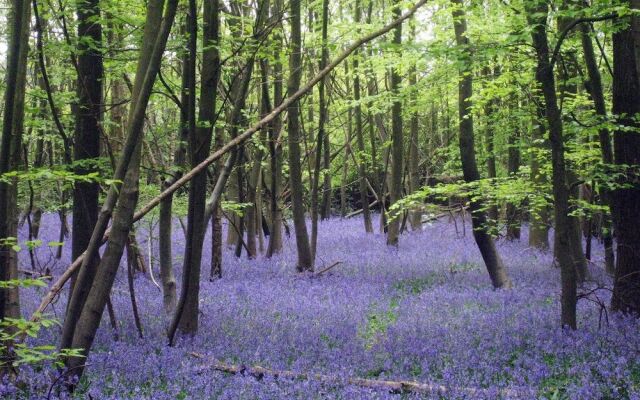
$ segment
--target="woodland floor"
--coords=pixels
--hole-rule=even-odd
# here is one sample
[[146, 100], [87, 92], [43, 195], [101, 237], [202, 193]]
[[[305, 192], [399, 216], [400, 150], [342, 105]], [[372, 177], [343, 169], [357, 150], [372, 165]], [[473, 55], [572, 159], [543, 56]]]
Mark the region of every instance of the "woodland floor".
[[[175, 347], [167, 347], [161, 292], [146, 275], [138, 274], [135, 283], [145, 337], [140, 340], [134, 326], [124, 267], [120, 271], [112, 297], [119, 325], [119, 340], [115, 342], [106, 314], [88, 362], [88, 368], [75, 397], [101, 399], [285, 399], [457, 398], [640, 399], [640, 344], [639, 323], [602, 313], [595, 296], [608, 304], [609, 292], [604, 288], [579, 301], [579, 331], [566, 334], [559, 329], [559, 271], [553, 267], [550, 254], [528, 249], [526, 228], [521, 242], [499, 242], [499, 248], [515, 286], [512, 290], [493, 291], [467, 223], [464, 236], [458, 219], [458, 236], [454, 225], [445, 220], [424, 227], [424, 231], [402, 234], [398, 251], [387, 248], [383, 234], [364, 234], [361, 219], [335, 220], [320, 223], [317, 270], [339, 261], [343, 263], [317, 278], [295, 274], [295, 245], [293, 237], [286, 239], [283, 254], [270, 260], [261, 257], [256, 260], [236, 259], [230, 250], [225, 250], [222, 280], [208, 282], [210, 239], [206, 237], [202, 276], [200, 330], [197, 337], [179, 340]], [[409, 380], [446, 386], [447, 393], [397, 394], [350, 385], [306, 380], [276, 379], [226, 374], [206, 367], [213, 361], [335, 376], [393, 380]], [[69, 262], [70, 246], [66, 243], [62, 260], [55, 261], [46, 243], [57, 240], [58, 220], [53, 214], [43, 217], [41, 234], [44, 245], [37, 251], [40, 267], [50, 265], [57, 276]], [[27, 387], [13, 392], [12, 398], [47, 398], [51, 369], [24, 369], [21, 376]], [[610, 287], [610, 280], [602, 271], [602, 250], [596, 242], [592, 274], [595, 282], [580, 290], [584, 292], [596, 286]], [[23, 312], [28, 316], [47, 289], [37, 287], [23, 291]], [[176, 272], [180, 283], [181, 251], [184, 241], [180, 225], [174, 227], [174, 249]], [[138, 226], [138, 238], [147, 258], [149, 221]], [[38, 343], [56, 343], [60, 329], [56, 327], [40, 335]], [[154, 275], [158, 280], [157, 241], [150, 243]], [[52, 309], [60, 320], [65, 306], [66, 292]], [[25, 268], [30, 265], [26, 251], [20, 257]]]

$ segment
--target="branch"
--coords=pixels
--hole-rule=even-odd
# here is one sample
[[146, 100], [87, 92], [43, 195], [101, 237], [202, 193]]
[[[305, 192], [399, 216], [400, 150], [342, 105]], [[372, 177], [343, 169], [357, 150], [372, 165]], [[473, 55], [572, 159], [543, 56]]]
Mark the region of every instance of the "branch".
[[571, 22], [561, 33], [559, 37], [553, 52], [552, 57], [550, 61], [550, 68], [553, 69], [559, 55], [560, 49], [563, 42], [566, 38], [570, 31], [578, 25], [582, 23], [589, 23], [614, 19], [618, 17], [618, 13], [614, 13], [596, 17], [586, 18], [579, 18]]
[[[483, 394], [487, 395], [489, 391], [481, 388], [455, 387], [449, 387], [442, 385], [400, 380], [388, 380], [368, 379], [353, 377], [345, 377], [315, 373], [307, 373], [284, 370], [278, 370], [266, 368], [259, 366], [232, 365], [214, 361], [196, 369], [196, 373], [201, 373], [210, 370], [218, 371], [235, 375], [250, 376], [261, 381], [266, 375], [278, 379], [301, 380], [311, 380], [338, 385], [350, 385], [377, 390], [385, 390], [392, 393], [413, 393], [445, 395], [454, 392], [461, 392], [471, 396]], [[520, 398], [524, 394], [514, 389], [499, 389], [498, 391], [501, 396]], [[203, 354], [191, 353], [195, 358], [204, 358]]]

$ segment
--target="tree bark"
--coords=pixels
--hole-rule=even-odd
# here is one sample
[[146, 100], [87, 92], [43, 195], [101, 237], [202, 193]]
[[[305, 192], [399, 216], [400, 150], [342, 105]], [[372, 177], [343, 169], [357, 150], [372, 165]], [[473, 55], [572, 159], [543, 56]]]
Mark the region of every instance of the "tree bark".
[[[300, 102], [295, 102], [288, 106], [288, 123], [289, 165], [292, 207], [298, 257], [297, 264], [297, 272], [313, 271], [314, 264], [305, 219], [305, 211], [302, 178], [300, 143], [301, 138], [300, 121]], [[290, 74], [288, 84], [288, 93], [290, 97], [299, 90], [302, 70], [301, 50], [301, 21], [300, 0], [290, 0], [290, 15], [291, 31], [289, 65]]]
[[[601, 118], [602, 122], [606, 120], [607, 114], [603, 91], [602, 81], [595, 54], [592, 41], [589, 33], [590, 29], [588, 24], [581, 24], [581, 39], [584, 57], [588, 75], [587, 88], [593, 101], [596, 114]], [[605, 250], [605, 268], [609, 274], [615, 275], [615, 257], [613, 247], [612, 207], [613, 205], [610, 190], [602, 185], [599, 189], [602, 203], [610, 208], [610, 212], [604, 212], [602, 216], [602, 238]], [[613, 163], [613, 153], [610, 134], [608, 128], [601, 128], [598, 135], [601, 154], [605, 168], [609, 168]]]
[[[365, 148], [363, 132], [363, 127], [362, 108], [360, 103], [361, 95], [361, 91], [359, 65], [360, 52], [358, 51], [354, 57], [353, 62], [353, 87], [355, 106], [354, 111], [356, 143], [358, 148], [357, 165], [360, 200], [362, 204], [364, 229], [366, 233], [373, 233], [373, 229], [369, 204], [366, 180], [366, 171], [367, 163], [364, 157], [365, 153]], [[359, 27], [362, 12], [360, 0], [356, 0], [355, 5], [355, 24]]]
[[[403, 158], [404, 149], [402, 111], [402, 105], [399, 93], [401, 82], [401, 78], [397, 68], [393, 68], [391, 72], [391, 90], [395, 96], [392, 107], [392, 121], [391, 170], [389, 188], [390, 206], [392, 206], [402, 198], [402, 192]], [[396, 215], [388, 219], [387, 245], [398, 247], [400, 228], [400, 216]], [[402, 43], [402, 26], [400, 23], [394, 30], [393, 42], [398, 48]], [[395, 20], [401, 13], [400, 4], [399, 0], [393, 2], [393, 14]]]
[[[279, 139], [282, 128], [281, 118], [277, 116], [272, 123], [272, 129], [269, 130], [269, 145], [271, 186], [270, 201], [271, 221], [269, 241], [266, 254], [268, 258], [281, 251], [283, 245], [282, 236], [282, 212], [281, 203], [282, 181], [282, 147]], [[280, 48], [282, 44], [282, 26], [280, 25], [275, 29], [274, 36], [274, 55], [273, 78], [274, 76], [273, 89], [274, 96], [273, 105], [281, 104], [283, 94], [282, 65], [280, 61]], [[278, 16], [282, 8], [282, 0], [275, 0], [272, 14]]]
[[[640, 21], [637, 16], [627, 17], [629, 25], [613, 34], [613, 52], [614, 66], [613, 89], [613, 113], [617, 119], [617, 125], [624, 128], [614, 131], [614, 144], [615, 164], [625, 169], [624, 178], [621, 178], [612, 194], [617, 243], [617, 256], [612, 305], [615, 310], [640, 316], [640, 226], [638, 222], [640, 218], [640, 135], [637, 131], [640, 127], [636, 119], [640, 109], [640, 60], [639, 56], [640, 40], [638, 32]], [[640, 9], [640, 0], [628, 0], [624, 2], [634, 10]]]
[[[102, 56], [102, 30], [100, 22], [101, 13], [99, 0], [88, 0], [77, 3], [78, 28], [77, 85], [78, 103], [76, 109], [76, 122], [74, 136], [74, 161], [95, 160], [100, 156], [100, 136], [103, 107], [102, 87], [104, 78]], [[73, 192], [72, 249], [72, 259], [77, 258], [88, 247], [90, 238], [98, 217], [100, 188], [97, 182], [79, 182], [74, 183]], [[96, 165], [84, 164], [75, 168], [75, 174], [86, 174], [96, 171]], [[75, 277], [71, 278], [70, 295], [74, 288]], [[100, 262], [97, 256], [90, 261], [96, 265]]]
[[[506, 217], [507, 227], [506, 240], [520, 240], [521, 222], [522, 224], [520, 205], [511, 202], [507, 202], [506, 207]], [[516, 176], [520, 166], [519, 131], [519, 126], [513, 126], [508, 137], [508, 172], [510, 176], [514, 177]]]
[[[84, 357], [89, 353], [113, 284], [134, 217], [135, 208], [137, 202], [142, 130], [146, 110], [156, 76], [159, 70], [162, 57], [177, 8], [177, 0], [169, 0], [166, 5], [165, 15], [161, 19], [164, 2], [150, 3], [147, 9], [147, 21], [143, 38], [143, 47], [138, 64], [132, 97], [133, 101], [130, 111], [127, 139], [117, 170], [124, 168], [126, 172], [117, 200], [118, 206], [114, 213], [108, 243], [100, 263], [90, 282], [91, 286], [84, 301], [79, 302], [80, 308], [74, 311], [78, 312], [77, 318], [68, 311], [62, 335], [72, 333], [72, 340], [69, 346], [66, 342], [67, 337], [63, 336], [61, 348], [80, 348]], [[85, 358], [72, 357], [66, 360], [66, 368], [79, 378], [83, 373]], [[96, 252], [104, 234], [98, 222], [90, 240], [96, 243]], [[103, 209], [108, 217], [113, 209], [107, 197]], [[131, 145], [130, 163], [125, 159]], [[81, 284], [82, 268], [77, 281], [77, 286]], [[90, 248], [84, 257], [91, 257]], [[72, 300], [77, 296], [75, 288]], [[99, 239], [94, 239], [99, 233]], [[86, 268], [84, 261], [82, 266]]]
[[[473, 182], [479, 180], [480, 176], [477, 168], [474, 141], [473, 121], [471, 111], [472, 84], [473, 78], [471, 73], [472, 67], [472, 57], [470, 45], [467, 35], [467, 24], [462, 0], [453, 0], [455, 7], [453, 13], [456, 42], [462, 54], [464, 66], [460, 68], [459, 91], [459, 145], [464, 178], [466, 182]], [[511, 283], [502, 260], [495, 246], [494, 240], [487, 230], [487, 219], [480, 201], [471, 198], [469, 205], [472, 221], [474, 238], [479, 248], [493, 285], [496, 288], [511, 288]]]
[[[318, 230], [318, 220], [319, 214], [322, 219], [326, 219], [325, 206], [325, 200], [327, 187], [323, 184], [322, 203], [319, 205], [319, 183], [322, 173], [322, 168], [327, 166], [323, 164], [324, 156], [329, 156], [330, 149], [326, 146], [328, 137], [325, 127], [328, 113], [325, 91], [328, 75], [318, 83], [319, 114], [318, 131], [316, 141], [316, 156], [314, 160], [314, 166], [311, 189], [311, 239], [310, 243], [311, 251], [311, 257], [315, 260]], [[328, 11], [328, 0], [323, 0], [322, 5], [322, 25], [321, 32], [322, 38], [319, 68], [321, 70], [325, 67], [328, 61], [327, 36], [328, 20], [329, 16]]]
[[[24, 117], [25, 87], [26, 83], [30, 10], [29, 2], [25, 1], [13, 0], [11, 4], [9, 19], [9, 37], [6, 76], [6, 86], [4, 94], [4, 110], [2, 130], [2, 136], [0, 140], [0, 175], [19, 168], [22, 161], [22, 140]], [[17, 180], [13, 178], [10, 182], [0, 181], [0, 281], [5, 281], [18, 279], [17, 253], [11, 248], [11, 241], [5, 239], [18, 236]], [[0, 289], [0, 320], [7, 318], [20, 318], [20, 311], [19, 292], [18, 287], [7, 289]], [[3, 362], [0, 368], [0, 377], [4, 376], [11, 368], [13, 355], [3, 350], [0, 358]], [[10, 348], [9, 343], [3, 343], [3, 347]]]
[[569, 189], [566, 183], [566, 170], [564, 152], [563, 126], [559, 108], [558, 108], [554, 74], [550, 59], [546, 30], [548, 13], [548, 5], [543, 2], [539, 2], [535, 5], [528, 5], [526, 11], [529, 25], [533, 27], [531, 34], [537, 58], [536, 79], [543, 93], [545, 106], [545, 114], [548, 126], [552, 157], [552, 180], [554, 203], [555, 229], [554, 252], [558, 258], [561, 275], [561, 326], [576, 329], [577, 273], [572, 254], [570, 233], [569, 208]]
[[[545, 138], [546, 131], [545, 124], [545, 111], [543, 105], [536, 105], [536, 116], [533, 122], [535, 126], [532, 133], [532, 146], [530, 168], [530, 177], [538, 192], [545, 194], [544, 188], [548, 181], [546, 176], [541, 170], [541, 164], [546, 158], [544, 157], [547, 152], [549, 147], [548, 142]], [[550, 211], [545, 198], [533, 203], [530, 215], [529, 246], [542, 250], [548, 250], [550, 246], [548, 237], [550, 228], [549, 217]]]

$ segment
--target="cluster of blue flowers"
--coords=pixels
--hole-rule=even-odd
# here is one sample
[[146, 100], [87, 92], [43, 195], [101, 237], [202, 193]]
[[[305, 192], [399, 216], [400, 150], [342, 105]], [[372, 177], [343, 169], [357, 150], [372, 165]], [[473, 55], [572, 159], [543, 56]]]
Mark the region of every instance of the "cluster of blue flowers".
[[[210, 252], [206, 238], [202, 271], [199, 335], [180, 339], [175, 347], [167, 347], [161, 292], [146, 275], [138, 274], [135, 281], [145, 338], [139, 339], [134, 325], [123, 267], [111, 295], [120, 331], [116, 342], [106, 314], [87, 363], [87, 370], [74, 397], [102, 399], [321, 399], [431, 398], [462, 399], [531, 398], [566, 399], [640, 399], [640, 324], [631, 318], [606, 314], [599, 304], [609, 302], [610, 280], [601, 269], [602, 249], [596, 246], [592, 269], [593, 281], [580, 291], [590, 293], [579, 302], [579, 331], [569, 332], [559, 329], [559, 271], [553, 266], [551, 255], [527, 247], [526, 229], [520, 242], [499, 242], [499, 248], [515, 287], [510, 290], [493, 290], [467, 224], [466, 236], [461, 238], [446, 220], [403, 235], [398, 250], [386, 247], [383, 234], [364, 234], [360, 219], [332, 220], [320, 224], [317, 271], [338, 261], [342, 262], [321, 276], [295, 274], [295, 238], [286, 239], [283, 253], [271, 259], [246, 260], [225, 249], [222, 280], [207, 281]], [[0, 391], [18, 398], [46, 398], [56, 372], [50, 368], [26, 367], [21, 370], [19, 385], [0, 385]], [[215, 360], [234, 365], [258, 365], [272, 369], [329, 375], [344, 379], [344, 384], [308, 379], [293, 380], [266, 375], [262, 379], [216, 371], [208, 367]], [[407, 380], [445, 386], [447, 392], [401, 394], [347, 384], [348, 377], [388, 380]], [[23, 311], [27, 314], [35, 308], [45, 290], [36, 288], [23, 291]], [[57, 239], [57, 218], [44, 216], [41, 232], [43, 242]], [[174, 246], [176, 272], [180, 282], [182, 231], [176, 224]], [[58, 343], [59, 327], [41, 333], [37, 343]], [[65, 243], [64, 256], [52, 270], [58, 276], [69, 261], [69, 245]], [[138, 242], [147, 257], [148, 234], [141, 225], [138, 232]], [[151, 239], [151, 253], [156, 279], [158, 275], [157, 239]], [[67, 294], [60, 298], [52, 310], [62, 320]], [[52, 257], [45, 245], [36, 252], [43, 265]], [[22, 254], [21, 262], [29, 266], [28, 255]]]

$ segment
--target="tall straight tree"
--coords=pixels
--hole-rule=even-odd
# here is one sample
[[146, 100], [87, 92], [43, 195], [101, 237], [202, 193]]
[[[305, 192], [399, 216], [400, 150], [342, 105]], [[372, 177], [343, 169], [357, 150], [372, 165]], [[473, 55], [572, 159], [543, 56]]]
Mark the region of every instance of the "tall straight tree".
[[[266, 254], [267, 257], [272, 257], [275, 253], [279, 253], [282, 248], [282, 211], [281, 204], [282, 180], [282, 147], [280, 142], [279, 144], [280, 133], [282, 129], [282, 119], [278, 116], [272, 123], [272, 127], [269, 131], [269, 138], [268, 138], [270, 161], [270, 208], [271, 220], [269, 241]], [[282, 100], [283, 94], [283, 80], [282, 76], [283, 68], [280, 58], [280, 49], [282, 45], [282, 24], [277, 24], [274, 30], [273, 41], [274, 45], [273, 84], [273, 107], [279, 105]], [[274, 0], [272, 15], [279, 18], [282, 7], [282, 0]]]
[[[591, 29], [589, 24], [580, 24], [581, 40], [583, 52], [588, 79], [585, 84], [594, 104], [594, 108], [597, 115], [604, 121], [607, 117], [607, 113], [601, 77], [590, 33]], [[615, 257], [613, 248], [612, 219], [611, 212], [604, 212], [602, 224], [602, 238], [605, 250], [605, 268], [612, 276], [615, 272]], [[610, 133], [606, 126], [599, 129], [598, 135], [602, 160], [605, 165], [613, 165], [613, 152]], [[611, 209], [613, 207], [610, 190], [603, 185], [599, 189], [601, 195], [602, 203]]]
[[[391, 71], [391, 88], [394, 98], [392, 106], [392, 117], [391, 171], [389, 183], [390, 205], [394, 204], [400, 200], [402, 196], [402, 186], [403, 168], [404, 138], [402, 115], [402, 102], [399, 93], [401, 82], [400, 71], [396, 65]], [[387, 241], [387, 245], [398, 247], [398, 242], [400, 230], [400, 216], [395, 216], [388, 221]], [[398, 49], [402, 43], [402, 25], [400, 23], [394, 30], [393, 39], [393, 43]], [[401, 2], [397, 0], [393, 4], [393, 18], [396, 19], [401, 15]]]
[[[360, 200], [362, 204], [365, 232], [369, 233], [373, 233], [373, 229], [369, 204], [366, 171], [366, 162], [364, 157], [365, 151], [363, 128], [362, 108], [360, 103], [361, 95], [361, 86], [359, 68], [359, 58], [361, 53], [359, 49], [353, 58], [353, 87], [355, 107], [354, 108], [355, 132], [358, 151], [356, 159], [358, 163], [357, 165]], [[356, 27], [360, 25], [362, 16], [361, 1], [356, 0], [355, 5], [355, 19]]]
[[[640, 226], [638, 222], [640, 217], [640, 125], [637, 119], [640, 112], [640, 61], [638, 29], [640, 25], [640, 19], [635, 16], [625, 18], [627, 26], [614, 34], [613, 39], [614, 72], [613, 83], [613, 112], [618, 121], [617, 126], [622, 127], [614, 132], [614, 143], [615, 165], [625, 169], [625, 174], [612, 194], [617, 243], [617, 255], [612, 308], [624, 312], [640, 315]], [[636, 0], [627, 0], [622, 2], [633, 10], [640, 10], [640, 3]]]
[[[453, 14], [453, 19], [456, 42], [459, 53], [459, 99], [458, 103], [459, 113], [459, 146], [464, 178], [466, 182], [473, 182], [480, 179], [479, 173], [476, 162], [473, 121], [471, 111], [472, 85], [473, 81], [472, 70], [472, 57], [470, 43], [467, 34], [467, 23], [462, 0], [453, 0], [454, 7]], [[481, 202], [476, 199], [470, 199], [469, 205], [472, 221], [474, 238], [479, 248], [494, 287], [499, 288], [510, 288], [511, 283], [502, 260], [496, 248], [494, 240], [488, 231], [487, 218]]]
[[[76, 110], [76, 120], [74, 136], [74, 161], [97, 159], [100, 155], [100, 137], [103, 108], [103, 100], [102, 96], [104, 72], [102, 56], [102, 36], [100, 0], [85, 0], [77, 2], [78, 31], [77, 52], [77, 88], [78, 102]], [[73, 196], [72, 244], [72, 258], [76, 259], [88, 247], [90, 238], [98, 217], [100, 188], [97, 182], [80, 182], [74, 183]], [[90, 164], [76, 168], [76, 173], [84, 174], [97, 170]], [[97, 255], [91, 262], [99, 263]]]
[[[189, 185], [187, 223], [183, 264], [182, 290], [176, 312], [180, 317], [178, 326], [181, 331], [188, 334], [197, 332], [198, 327], [198, 312], [200, 273], [201, 260], [204, 234], [208, 221], [203, 219], [207, 192], [207, 180], [206, 171], [194, 176]], [[196, 0], [188, 0], [186, 32], [187, 36], [187, 53], [185, 73], [187, 74], [188, 90], [187, 102], [183, 105], [186, 109], [187, 116], [189, 159], [192, 167], [199, 164], [209, 152], [212, 139], [211, 120], [215, 99], [215, 90], [208, 89], [201, 100], [200, 119], [204, 116], [210, 120], [201, 121], [205, 126], [200, 129], [196, 129], [196, 77], [197, 25], [197, 11]], [[211, 78], [206, 77], [202, 84], [211, 84], [207, 80]], [[203, 63], [203, 68], [208, 68], [214, 66]]]
[[[30, 6], [28, 1], [12, 0], [9, 18], [10, 33], [9, 37], [6, 70], [6, 83], [4, 97], [2, 135], [0, 139], [0, 175], [18, 168], [21, 160], [22, 148], [22, 139], [24, 116], [24, 105], [27, 64], [29, 27], [30, 21]], [[17, 254], [11, 247], [11, 242], [8, 238], [17, 237], [17, 182], [0, 180], [0, 281], [6, 281], [18, 278]], [[0, 289], [0, 320], [7, 318], [16, 318], [20, 317], [18, 287], [9, 289], [5, 288]], [[0, 378], [6, 371], [7, 363], [3, 363], [0, 373]], [[0, 357], [11, 356], [2, 353]]]
[[548, 14], [548, 6], [546, 1], [537, 0], [526, 4], [526, 11], [528, 22], [531, 27], [532, 42], [537, 55], [536, 78], [544, 97], [545, 113], [551, 147], [552, 159], [552, 181], [554, 204], [555, 230], [554, 251], [560, 265], [562, 290], [561, 299], [561, 324], [572, 329], [576, 329], [577, 273], [572, 255], [571, 242], [571, 230], [569, 218], [569, 193], [566, 181], [566, 171], [564, 149], [563, 126], [557, 99], [555, 79], [551, 62], [546, 30]]
[[[314, 264], [305, 219], [305, 210], [302, 180], [301, 154], [300, 145], [301, 138], [300, 119], [300, 103], [297, 101], [288, 106], [288, 123], [289, 167], [291, 194], [292, 208], [298, 258], [297, 263], [298, 272], [313, 271]], [[301, 0], [290, 0], [290, 19], [291, 31], [289, 65], [288, 96], [291, 96], [299, 90], [302, 72], [301, 46]]]
[[[312, 257], [315, 259], [318, 231], [318, 219], [319, 213], [323, 219], [326, 218], [324, 200], [330, 187], [324, 185], [322, 198], [323, 202], [319, 204], [318, 194], [319, 188], [319, 182], [323, 165], [323, 159], [330, 155], [330, 148], [326, 146], [328, 138], [326, 128], [328, 112], [326, 96], [325, 96], [327, 77], [325, 77], [318, 83], [319, 117], [316, 150], [316, 155], [314, 165], [314, 171], [312, 179], [311, 198], [311, 244], [310, 242]], [[322, 26], [321, 30], [322, 40], [321, 54], [319, 66], [319, 70], [322, 70], [326, 65], [328, 61], [327, 36], [329, 13], [329, 7], [328, 0], [323, 0], [322, 5]], [[324, 166], [326, 169], [326, 162]]]

